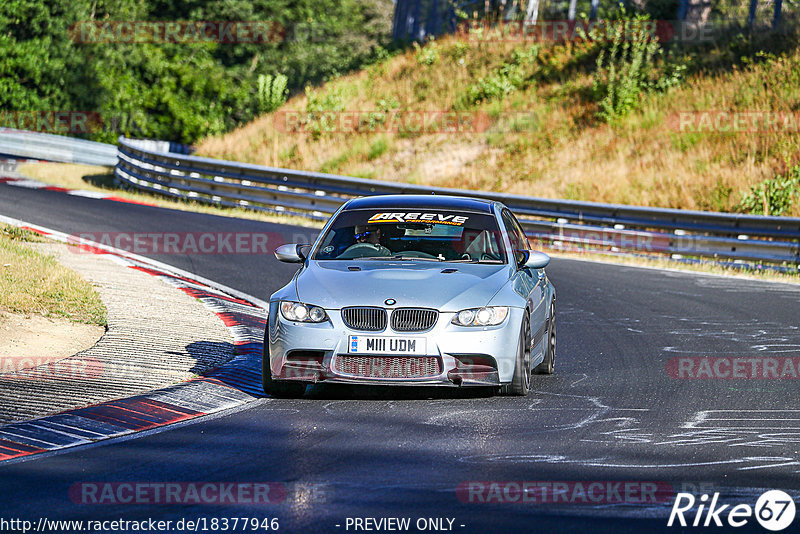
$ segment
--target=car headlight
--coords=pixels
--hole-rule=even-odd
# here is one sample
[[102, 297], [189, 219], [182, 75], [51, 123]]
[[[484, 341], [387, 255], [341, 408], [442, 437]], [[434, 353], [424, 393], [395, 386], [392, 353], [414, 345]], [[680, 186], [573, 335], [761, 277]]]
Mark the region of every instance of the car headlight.
[[490, 307], [475, 308], [462, 310], [456, 314], [452, 321], [453, 324], [461, 326], [493, 326], [502, 323], [508, 315], [509, 308], [504, 306], [494, 306]]
[[328, 319], [326, 312], [320, 307], [302, 303], [289, 301], [281, 301], [280, 306], [281, 315], [287, 320], [295, 322], [320, 323]]

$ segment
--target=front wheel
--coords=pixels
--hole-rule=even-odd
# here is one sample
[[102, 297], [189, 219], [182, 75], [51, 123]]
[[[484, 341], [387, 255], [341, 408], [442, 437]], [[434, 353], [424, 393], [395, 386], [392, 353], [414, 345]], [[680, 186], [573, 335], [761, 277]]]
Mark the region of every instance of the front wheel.
[[262, 386], [265, 394], [275, 397], [284, 398], [294, 398], [301, 397], [304, 393], [306, 388], [306, 384], [295, 382], [276, 381], [272, 379], [271, 366], [270, 362], [268, 333], [269, 325], [265, 333], [264, 342], [262, 352]]
[[523, 319], [513, 377], [511, 382], [502, 386], [499, 392], [503, 395], [525, 396], [529, 393], [531, 384], [531, 334], [529, 313], [526, 309]]
[[556, 334], [555, 311], [555, 305], [553, 301], [550, 308], [550, 315], [547, 336], [547, 341], [545, 351], [545, 355], [543, 361], [534, 369], [534, 373], [539, 374], [554, 374], [554, 367], [556, 351]]

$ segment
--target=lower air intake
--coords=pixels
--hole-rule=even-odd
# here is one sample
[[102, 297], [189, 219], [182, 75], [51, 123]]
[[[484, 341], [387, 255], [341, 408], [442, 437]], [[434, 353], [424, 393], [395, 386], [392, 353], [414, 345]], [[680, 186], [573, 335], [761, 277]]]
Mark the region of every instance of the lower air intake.
[[420, 378], [438, 376], [441, 372], [440, 358], [433, 356], [411, 357], [407, 356], [360, 356], [342, 355], [334, 358], [333, 368], [335, 372], [355, 377], [372, 378]]

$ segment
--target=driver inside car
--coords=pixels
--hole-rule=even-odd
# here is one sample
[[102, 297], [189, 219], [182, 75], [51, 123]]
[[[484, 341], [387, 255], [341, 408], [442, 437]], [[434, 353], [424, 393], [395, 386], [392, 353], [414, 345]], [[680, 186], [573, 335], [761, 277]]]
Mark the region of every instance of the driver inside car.
[[351, 245], [343, 254], [343, 256], [353, 252], [359, 249], [363, 249], [368, 247], [373, 249], [368, 256], [387, 256], [391, 255], [391, 251], [380, 243], [381, 237], [381, 230], [379, 226], [373, 225], [357, 225], [354, 229], [354, 236], [355, 244]]

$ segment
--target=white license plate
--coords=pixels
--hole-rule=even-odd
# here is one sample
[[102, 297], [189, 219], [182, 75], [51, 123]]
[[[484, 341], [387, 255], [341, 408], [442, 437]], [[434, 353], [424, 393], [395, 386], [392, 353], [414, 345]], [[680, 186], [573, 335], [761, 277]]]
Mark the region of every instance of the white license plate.
[[420, 338], [392, 337], [356, 336], [352, 334], [349, 338], [349, 353], [354, 354], [407, 354], [422, 355], [427, 354], [426, 349], [426, 338]]

